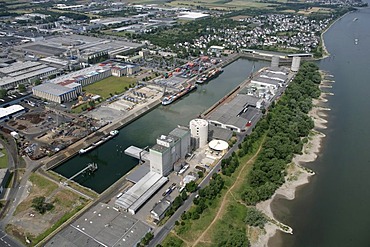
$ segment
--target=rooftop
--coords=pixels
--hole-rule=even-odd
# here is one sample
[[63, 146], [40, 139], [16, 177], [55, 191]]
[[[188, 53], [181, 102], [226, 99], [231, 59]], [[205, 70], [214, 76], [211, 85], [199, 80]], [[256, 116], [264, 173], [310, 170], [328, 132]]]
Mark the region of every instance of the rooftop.
[[74, 90], [74, 89], [69, 88], [58, 84], [50, 83], [46, 83], [35, 86], [31, 89], [34, 90], [35, 90], [59, 96]]
[[242, 129], [244, 128], [248, 119], [244, 118], [240, 116], [242, 113], [247, 111], [248, 106], [254, 107], [260, 99], [255, 97], [243, 94], [239, 94], [229, 102], [222, 105], [209, 115], [208, 118], [210, 120], [216, 121], [223, 124], [232, 125]]
[[12, 105], [4, 108], [0, 108], [0, 119], [9, 115], [16, 113], [25, 109], [23, 106], [19, 105]]
[[106, 204], [99, 203], [51, 239], [45, 246], [50, 247], [68, 246], [73, 247], [87, 246], [91, 247], [112, 246], [116, 247], [121, 246], [136, 246], [137, 243], [141, 241], [145, 234], [150, 231], [150, 227], [141, 221], [135, 219], [127, 213], [121, 212]]

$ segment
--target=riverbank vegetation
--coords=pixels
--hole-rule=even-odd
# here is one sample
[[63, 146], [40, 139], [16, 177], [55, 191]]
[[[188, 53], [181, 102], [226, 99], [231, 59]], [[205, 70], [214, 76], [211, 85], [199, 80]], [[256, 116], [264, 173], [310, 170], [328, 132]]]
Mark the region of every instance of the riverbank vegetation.
[[[181, 246], [185, 244], [193, 246], [250, 246], [246, 231], [247, 226], [261, 228], [269, 220], [253, 206], [258, 202], [268, 199], [274, 194], [275, 190], [285, 182], [286, 169], [295, 154], [300, 154], [302, 150], [304, 137], [306, 137], [314, 126], [313, 122], [308, 113], [312, 107], [312, 99], [320, 96], [319, 84], [321, 80], [317, 65], [313, 63], [303, 63], [298, 73], [277, 103], [273, 103], [266, 115], [258, 122], [251, 135], [247, 136], [239, 146], [238, 151], [222, 161], [222, 174], [215, 174], [210, 185], [199, 191], [199, 198], [194, 200], [194, 205], [188, 212], [184, 212], [180, 221], [176, 223], [173, 234], [165, 241], [163, 246], [168, 246], [167, 242], [179, 244], [173, 246]], [[206, 193], [209, 189], [213, 193]]]

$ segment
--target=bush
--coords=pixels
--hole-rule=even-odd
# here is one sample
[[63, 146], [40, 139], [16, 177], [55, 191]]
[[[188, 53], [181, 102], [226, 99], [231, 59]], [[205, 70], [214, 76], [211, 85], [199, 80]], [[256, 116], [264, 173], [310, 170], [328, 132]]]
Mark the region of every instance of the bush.
[[245, 219], [245, 223], [248, 225], [256, 227], [263, 228], [265, 224], [267, 221], [266, 217], [260, 211], [253, 207], [252, 208], [248, 208], [247, 215]]

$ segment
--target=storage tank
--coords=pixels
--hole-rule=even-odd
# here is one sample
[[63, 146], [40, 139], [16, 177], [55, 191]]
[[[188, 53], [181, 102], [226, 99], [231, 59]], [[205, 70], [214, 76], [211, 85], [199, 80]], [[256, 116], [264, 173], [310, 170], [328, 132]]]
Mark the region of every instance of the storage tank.
[[300, 65], [301, 57], [295, 56], [292, 60], [291, 71], [296, 72], [298, 72]]
[[278, 68], [279, 66], [279, 59], [281, 59], [277, 56], [273, 56], [271, 62], [271, 67], [274, 68]]
[[199, 140], [199, 146], [200, 148], [204, 146], [208, 143], [208, 123], [206, 120], [202, 119], [194, 119], [190, 121], [190, 127], [191, 137], [194, 138], [198, 138]]

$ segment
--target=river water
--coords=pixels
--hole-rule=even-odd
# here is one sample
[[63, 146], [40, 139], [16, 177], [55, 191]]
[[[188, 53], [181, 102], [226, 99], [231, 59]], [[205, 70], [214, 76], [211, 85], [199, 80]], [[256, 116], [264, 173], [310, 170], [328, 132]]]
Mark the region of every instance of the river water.
[[[322, 131], [327, 135], [322, 144], [322, 151], [317, 160], [305, 165], [315, 171], [316, 175], [311, 178], [311, 182], [297, 190], [295, 199], [291, 201], [280, 198], [274, 200], [272, 208], [276, 218], [291, 226], [295, 230], [293, 235], [278, 233], [269, 241], [269, 246], [293, 246], [304, 247], [321, 246], [330, 247], [351, 246], [355, 247], [370, 246], [370, 150], [368, 144], [370, 140], [370, 110], [370, 59], [370, 9], [366, 8], [346, 15], [332, 26], [324, 36], [325, 43], [332, 56], [319, 63], [321, 69], [328, 71], [335, 76], [335, 82], [330, 90], [335, 96], [329, 96], [327, 106], [332, 109], [328, 114], [328, 128]], [[354, 43], [358, 38], [358, 45]]]
[[133, 168], [139, 161], [126, 155], [122, 152], [129, 146], [134, 145], [142, 148], [146, 146], [150, 146], [154, 144], [157, 137], [162, 134], [167, 134], [178, 125], [188, 125], [190, 120], [195, 118], [219, 100], [249, 76], [252, 71], [253, 65], [255, 65], [255, 71], [261, 68], [269, 65], [269, 63], [261, 61], [252, 61], [244, 59], [240, 59], [224, 68], [224, 72], [214, 79], [206, 84], [199, 85], [197, 90], [187, 95], [168, 106], [160, 106], [120, 130], [119, 135], [113, 139], [85, 155], [78, 155], [53, 170], [66, 177], [70, 177], [85, 167], [88, 163], [93, 162], [98, 163], [98, 169], [92, 176], [78, 176], [75, 181], [100, 193], [106, 189]]

